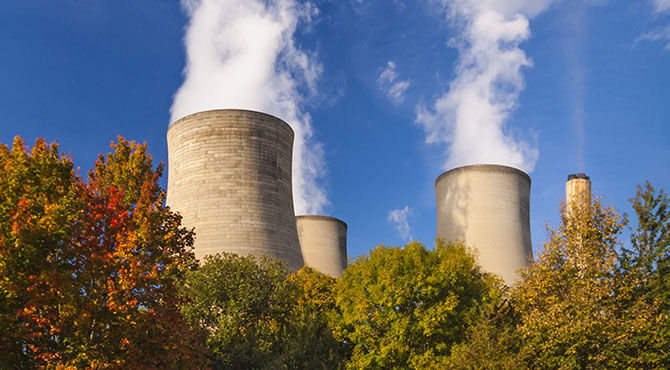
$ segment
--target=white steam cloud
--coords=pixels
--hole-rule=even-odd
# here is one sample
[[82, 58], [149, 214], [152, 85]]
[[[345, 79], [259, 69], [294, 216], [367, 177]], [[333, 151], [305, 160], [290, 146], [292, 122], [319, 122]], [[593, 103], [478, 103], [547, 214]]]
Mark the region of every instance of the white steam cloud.
[[404, 240], [408, 241], [412, 239], [411, 232], [411, 228], [409, 224], [408, 219], [412, 212], [408, 206], [403, 207], [405, 208], [391, 210], [388, 215], [387, 221], [394, 225], [400, 237]]
[[532, 171], [538, 156], [538, 151], [527, 143], [516, 138], [505, 125], [510, 114], [517, 104], [519, 94], [524, 87], [522, 68], [532, 66], [532, 62], [520, 47], [521, 43], [530, 37], [529, 19], [535, 16], [548, 7], [553, 0], [440, 0], [439, 4], [446, 12], [448, 21], [455, 25], [459, 34], [451, 40], [459, 52], [455, 78], [450, 84], [448, 92], [435, 100], [430, 108], [419, 104], [416, 109], [416, 122], [425, 128], [427, 143], [447, 145], [447, 158], [444, 164], [445, 169], [469, 164], [490, 163], [513, 166], [528, 172]]
[[398, 75], [396, 69], [396, 65], [393, 61], [389, 61], [378, 77], [377, 82], [379, 86], [386, 94], [389, 99], [396, 105], [403, 103], [405, 92], [410, 85], [409, 80], [398, 80]]
[[288, 122], [295, 132], [293, 159], [293, 191], [296, 213], [320, 213], [328, 203], [325, 192], [318, 182], [325, 172], [322, 147], [312, 139], [313, 130], [310, 115], [304, 110], [305, 100], [316, 92], [317, 81], [323, 68], [314, 55], [302, 50], [295, 44], [294, 37], [299, 22], [310, 22], [319, 10], [310, 2], [300, 4], [295, 0], [181, 0], [182, 4], [190, 19], [184, 39], [187, 61], [184, 71], [185, 81], [176, 94], [171, 109], [171, 122], [189, 114], [204, 110], [228, 108], [256, 110], [274, 115]]

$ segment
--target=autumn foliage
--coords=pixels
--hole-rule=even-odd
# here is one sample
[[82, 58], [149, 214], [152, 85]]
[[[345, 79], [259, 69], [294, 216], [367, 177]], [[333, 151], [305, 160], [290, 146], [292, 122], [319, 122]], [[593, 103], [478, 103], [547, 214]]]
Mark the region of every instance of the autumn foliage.
[[233, 369], [430, 368], [481, 369], [522, 368], [576, 369], [591, 368], [665, 368], [670, 361], [670, 197], [646, 183], [631, 200], [637, 221], [631, 228], [627, 217], [596, 199], [591, 206], [561, 213], [561, 224], [548, 228], [548, 237], [532, 265], [520, 272], [522, 278], [511, 288], [480, 268], [471, 246], [439, 241], [431, 251], [416, 241], [401, 247], [380, 246], [355, 259], [340, 278], [333, 278], [306, 267], [292, 274], [280, 261], [227, 254], [208, 256], [198, 265], [191, 251], [195, 234], [181, 225], [181, 218], [164, 205], [165, 193], [158, 184], [164, 165], [154, 166], [146, 146], [119, 137], [106, 156], [100, 155], [85, 180], [76, 170], [70, 157], [61, 153], [58, 146], [39, 139], [31, 149], [17, 136], [11, 148], [0, 143], [0, 368], [229, 368]]
[[199, 346], [198, 335], [189, 329], [181, 318], [176, 285], [186, 271], [194, 266], [194, 258], [190, 250], [193, 240], [193, 233], [180, 226], [180, 218], [164, 206], [165, 194], [157, 183], [164, 166], [153, 168], [151, 156], [146, 153], [146, 145], [119, 139], [111, 144], [112, 152], [105, 157], [100, 155], [86, 182], [77, 174], [69, 157], [60, 153], [57, 146], [38, 139], [32, 149], [27, 148], [18, 136], [11, 149], [0, 144], [0, 361], [4, 366], [25, 367], [61, 366], [92, 367], [131, 365], [148, 368], [197, 364], [205, 350]]

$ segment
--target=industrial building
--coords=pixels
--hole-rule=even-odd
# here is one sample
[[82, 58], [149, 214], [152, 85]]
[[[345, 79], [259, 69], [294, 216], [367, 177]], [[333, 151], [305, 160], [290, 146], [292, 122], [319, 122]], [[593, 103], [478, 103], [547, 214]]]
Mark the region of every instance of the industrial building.
[[532, 250], [529, 212], [531, 179], [526, 173], [515, 168], [505, 166], [485, 164], [460, 167], [445, 172], [436, 179], [435, 184], [437, 203], [437, 237], [446, 241], [464, 241], [466, 245], [475, 247], [478, 253], [479, 262], [483, 269], [500, 275], [506, 283], [511, 284], [517, 279], [517, 271], [527, 266], [532, 262]]
[[[279, 118], [260, 112], [235, 109], [222, 109], [200, 112], [184, 117], [172, 124], [167, 133], [169, 166], [168, 177], [167, 204], [182, 215], [184, 225], [196, 229], [195, 252], [197, 259], [221, 252], [232, 252], [242, 255], [267, 256], [281, 260], [294, 272], [306, 265], [337, 278], [347, 266], [347, 223], [333, 217], [318, 215], [295, 216], [292, 191], [292, 156], [294, 133], [290, 126]], [[461, 241], [476, 249], [479, 262], [484, 270], [500, 275], [507, 284], [513, 284], [518, 278], [518, 271], [533, 262], [529, 215], [531, 179], [525, 172], [508, 166], [480, 164], [455, 168], [440, 175], [435, 182], [437, 210], [437, 237], [446, 241]], [[590, 179], [584, 174], [569, 175], [566, 185], [566, 204], [568, 208], [590, 204], [591, 194]]]
[[201, 259], [206, 255], [227, 252], [258, 257], [267, 256], [283, 261], [294, 272], [305, 264], [337, 277], [346, 266], [346, 224], [338, 220], [321, 216], [304, 216], [297, 219], [302, 234], [299, 239], [292, 194], [292, 156], [294, 133], [290, 126], [279, 118], [261, 112], [233, 109], [222, 109], [199, 112], [182, 118], [172, 124], [167, 132], [168, 152], [168, 174], [167, 205], [182, 215], [184, 226], [195, 228], [196, 236], [194, 247], [196, 258]]

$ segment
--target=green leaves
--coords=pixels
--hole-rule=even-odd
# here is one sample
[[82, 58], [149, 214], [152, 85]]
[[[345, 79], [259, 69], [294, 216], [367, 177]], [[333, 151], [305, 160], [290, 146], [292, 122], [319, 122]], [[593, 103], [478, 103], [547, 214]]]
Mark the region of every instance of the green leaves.
[[[562, 215], [563, 223], [556, 229], [549, 229], [549, 238], [535, 263], [522, 272], [523, 281], [514, 289], [513, 301], [520, 314], [518, 329], [523, 338], [521, 352], [522, 358], [530, 367], [551, 368], [610, 368], [630, 367], [654, 368], [662, 363], [663, 345], [667, 348], [668, 342], [659, 335], [664, 320], [654, 299], [643, 299], [641, 283], [645, 278], [638, 273], [641, 269], [625, 257], [621, 235], [627, 220], [610, 207], [596, 199], [590, 209], [579, 209]], [[649, 250], [648, 245], [637, 250]], [[641, 255], [650, 256], [643, 251]]]
[[207, 344], [211, 351], [211, 365], [217, 368], [248, 368], [253, 369], [285, 367], [298, 369], [309, 368], [337, 368], [341, 360], [338, 349], [339, 345], [333, 338], [327, 322], [330, 310], [334, 308], [334, 280], [313, 270], [306, 268], [293, 275], [280, 262], [264, 258], [257, 260], [250, 256], [244, 257], [225, 253], [206, 257], [202, 266], [187, 275], [182, 291], [187, 301], [182, 307], [183, 314], [194, 327], [207, 332]]
[[371, 251], [369, 256], [360, 256], [345, 271], [341, 280], [338, 284], [337, 305], [341, 312], [336, 332], [337, 339], [350, 344], [352, 355], [348, 367], [354, 368], [369, 367], [375, 368], [402, 367], [418, 368], [445, 361], [453, 345], [465, 337], [466, 330], [476, 316], [481, 304], [495, 287], [493, 279], [482, 273], [476, 265], [474, 256], [461, 244], [445, 244], [440, 241], [432, 252], [418, 242], [412, 242], [403, 248], [380, 246]]

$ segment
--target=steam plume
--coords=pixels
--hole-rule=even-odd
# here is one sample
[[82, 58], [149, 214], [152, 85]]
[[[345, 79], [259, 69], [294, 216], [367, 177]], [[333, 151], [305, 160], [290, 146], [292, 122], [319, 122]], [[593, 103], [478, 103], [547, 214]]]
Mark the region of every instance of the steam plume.
[[316, 92], [317, 81], [323, 68], [314, 55], [301, 50], [295, 43], [294, 36], [299, 22], [310, 22], [319, 10], [311, 3], [300, 4], [295, 0], [181, 0], [182, 4], [190, 19], [184, 39], [187, 61], [184, 71], [185, 81], [176, 94], [171, 109], [171, 123], [188, 114], [204, 110], [227, 108], [257, 110], [277, 116], [289, 123], [295, 133], [293, 164], [293, 191], [296, 213], [320, 213], [328, 203], [324, 189], [320, 186], [319, 181], [325, 170], [321, 145], [312, 139], [313, 132], [310, 115], [304, 110], [305, 100]]
[[459, 34], [450, 41], [459, 51], [455, 80], [450, 83], [449, 90], [433, 102], [430, 108], [420, 104], [416, 110], [416, 122], [423, 126], [426, 132], [426, 143], [447, 145], [447, 158], [444, 164], [445, 169], [474, 163], [492, 163], [512, 166], [528, 172], [532, 171], [538, 156], [538, 151], [527, 143], [516, 138], [505, 126], [511, 111], [516, 107], [519, 93], [524, 87], [522, 68], [533, 65], [519, 45], [530, 37], [529, 19], [543, 11], [553, 0], [439, 0], [439, 4], [446, 13], [448, 21], [455, 25]]

